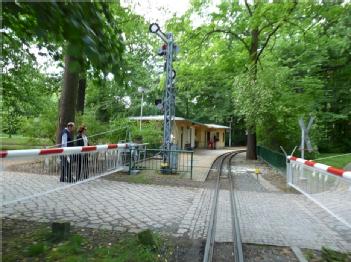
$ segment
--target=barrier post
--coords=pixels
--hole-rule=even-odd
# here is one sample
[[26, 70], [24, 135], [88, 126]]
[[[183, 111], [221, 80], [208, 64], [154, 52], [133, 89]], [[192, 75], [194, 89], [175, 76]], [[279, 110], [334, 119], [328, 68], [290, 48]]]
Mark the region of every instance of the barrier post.
[[193, 151], [191, 152], [191, 156], [190, 171], [190, 177], [192, 181], [193, 169]]

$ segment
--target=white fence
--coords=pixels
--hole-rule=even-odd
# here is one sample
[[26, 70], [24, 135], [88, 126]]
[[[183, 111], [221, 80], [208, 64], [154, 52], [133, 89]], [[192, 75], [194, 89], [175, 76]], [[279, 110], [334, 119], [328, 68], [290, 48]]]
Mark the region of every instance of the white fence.
[[351, 172], [329, 166], [290, 156], [288, 157], [287, 170], [287, 179], [288, 185], [294, 188], [305, 195], [311, 200], [317, 204], [338, 220], [351, 229]]

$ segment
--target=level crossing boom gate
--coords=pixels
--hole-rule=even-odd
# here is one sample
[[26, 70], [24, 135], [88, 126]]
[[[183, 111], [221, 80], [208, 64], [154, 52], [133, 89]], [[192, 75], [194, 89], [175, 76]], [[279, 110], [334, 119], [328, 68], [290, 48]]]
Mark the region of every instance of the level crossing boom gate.
[[127, 172], [131, 175], [136, 170], [149, 170], [162, 171], [163, 155], [177, 156], [177, 159], [173, 159], [177, 173], [192, 177], [193, 167], [193, 151], [179, 150], [147, 149], [147, 144], [124, 143], [122, 144], [111, 144], [90, 146], [36, 149], [16, 150], [0, 151], [0, 177], [3, 181], [2, 194], [3, 204], [7, 205], [67, 188], [84, 183], [118, 172]]
[[292, 156], [287, 156], [287, 182], [289, 186], [304, 194], [309, 199], [319, 206], [341, 223], [349, 230], [351, 229], [351, 171], [348, 171], [312, 161]]

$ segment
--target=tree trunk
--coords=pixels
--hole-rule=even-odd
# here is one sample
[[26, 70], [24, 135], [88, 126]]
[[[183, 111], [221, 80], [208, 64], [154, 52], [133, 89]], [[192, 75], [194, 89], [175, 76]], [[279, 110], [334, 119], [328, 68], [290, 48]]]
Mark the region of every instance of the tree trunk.
[[256, 150], [256, 133], [251, 131], [249, 131], [247, 137], [247, 146], [246, 159], [251, 160], [255, 160], [257, 159]]
[[[259, 32], [258, 28], [256, 28], [252, 30], [251, 34], [252, 38], [250, 48], [250, 61], [252, 82], [255, 86], [257, 79], [257, 52], [259, 40]], [[247, 141], [247, 148], [246, 159], [249, 160], [255, 160], [257, 159], [256, 150], [256, 131], [255, 133], [256, 127], [254, 126], [248, 130]], [[256, 106], [253, 103], [252, 106]], [[254, 101], [254, 99], [251, 100]]]
[[100, 86], [98, 94], [98, 101], [99, 103], [96, 114], [98, 120], [104, 123], [108, 123], [110, 119], [110, 113], [107, 106], [106, 107], [106, 102], [104, 102], [108, 96], [108, 91], [107, 87], [106, 78], [102, 78], [104, 79], [99, 79], [98, 82], [99, 86]]
[[83, 78], [79, 80], [78, 93], [76, 107], [76, 111], [82, 114], [84, 114], [85, 95], [86, 85], [86, 80], [87, 79]]
[[77, 92], [78, 89], [79, 73], [71, 70], [72, 66], [72, 63], [76, 63], [77, 59], [71, 56], [67, 55], [66, 54], [65, 59], [64, 82], [60, 100], [59, 120], [56, 138], [56, 143], [59, 144], [60, 142], [60, 133], [62, 129], [66, 126], [68, 122], [74, 122], [75, 118], [75, 112]]
[[252, 76], [255, 81], [257, 78], [257, 57], [258, 53], [257, 53], [259, 41], [259, 32], [258, 28], [256, 28], [252, 30], [251, 34], [252, 40], [251, 38], [250, 53], [250, 66], [251, 66], [253, 71]]

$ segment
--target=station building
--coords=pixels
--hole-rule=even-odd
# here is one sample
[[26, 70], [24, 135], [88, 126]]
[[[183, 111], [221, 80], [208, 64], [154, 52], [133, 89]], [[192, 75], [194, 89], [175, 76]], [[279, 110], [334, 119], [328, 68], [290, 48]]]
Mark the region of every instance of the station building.
[[[181, 149], [199, 148], [200, 149], [219, 149], [224, 148], [225, 144], [225, 136], [226, 130], [231, 129], [227, 126], [225, 126], [214, 124], [208, 124], [196, 122], [191, 120], [180, 117], [175, 117], [175, 118], [172, 130], [172, 134], [174, 143]], [[154, 115], [156, 116], [130, 117], [128, 118], [131, 120], [146, 122], [152, 122], [150, 121], [160, 122], [160, 128], [164, 127], [162, 124], [165, 116], [161, 115]]]

